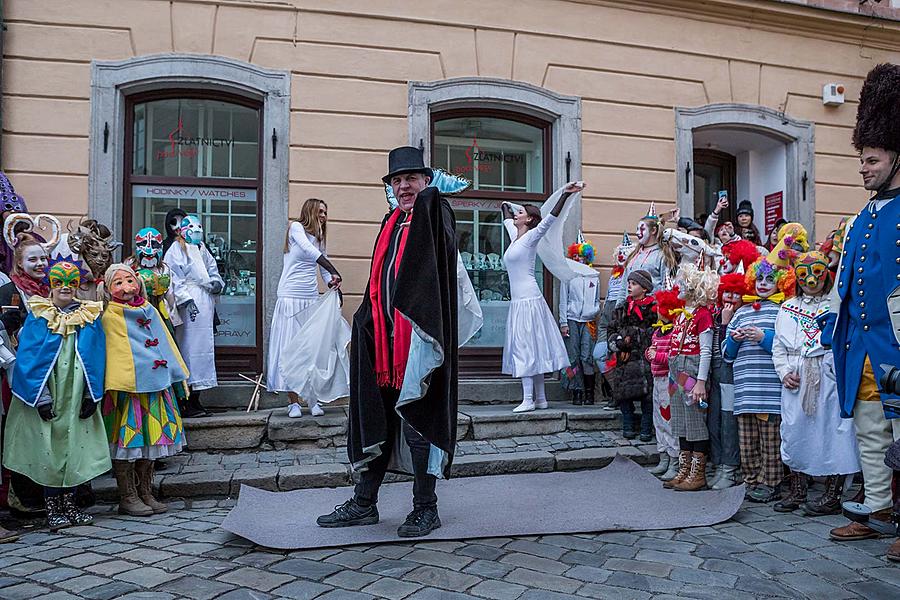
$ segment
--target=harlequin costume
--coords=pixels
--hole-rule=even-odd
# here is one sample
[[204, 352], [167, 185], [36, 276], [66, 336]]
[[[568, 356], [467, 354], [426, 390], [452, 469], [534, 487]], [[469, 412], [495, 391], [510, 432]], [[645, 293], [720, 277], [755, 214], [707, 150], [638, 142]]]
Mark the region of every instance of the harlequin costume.
[[[141, 279], [126, 264], [113, 264], [105, 274], [105, 286], [109, 301], [102, 318], [107, 345], [106, 391], [102, 410], [120, 496], [120, 513], [140, 516], [166, 511], [165, 505], [155, 500], [151, 493], [154, 460], [172, 456], [180, 452], [185, 444], [183, 425], [177, 402], [178, 397], [184, 397], [188, 370], [160, 313], [144, 298]], [[133, 276], [139, 294], [129, 301], [111, 296], [110, 285], [119, 270]]]
[[[823, 327], [822, 344], [831, 344], [842, 417], [853, 418], [860, 452], [860, 461], [865, 484], [865, 504], [877, 519], [886, 520], [890, 512], [892, 471], [884, 463], [884, 454], [893, 441], [900, 438], [900, 411], [885, 404], [900, 401], [900, 396], [889, 394], [880, 387], [881, 365], [900, 366], [900, 209], [900, 188], [890, 188], [900, 167], [900, 65], [882, 64], [874, 68], [868, 75], [861, 91], [853, 142], [859, 152], [868, 147], [887, 151], [892, 160], [891, 170], [881, 187], [860, 212], [848, 222], [840, 236], [843, 240], [837, 284], [832, 290], [830, 310]], [[854, 523], [831, 532], [834, 539], [853, 540], [879, 536], [877, 532], [861, 523]], [[900, 561], [900, 541], [889, 549], [888, 558]]]
[[812, 514], [837, 514], [840, 510], [840, 492], [843, 488], [844, 475], [859, 472], [858, 448], [851, 418], [841, 418], [832, 354], [822, 347], [818, 319], [829, 311], [830, 304], [827, 296], [830, 286], [830, 275], [827, 256], [817, 250], [799, 255], [794, 267], [797, 279], [814, 286], [817, 280], [828, 279], [828, 283], [819, 296], [799, 295], [782, 303], [775, 325], [773, 361], [782, 382], [788, 374], [799, 374], [800, 387], [793, 390], [783, 386], [781, 390], [781, 459], [791, 470], [791, 493], [775, 506], [776, 510], [793, 510], [806, 501], [806, 476], [828, 476], [826, 490], [828, 509], [822, 506]]
[[[661, 290], [654, 293], [655, 309], [659, 319], [653, 325], [653, 332], [650, 345], [646, 353], [653, 378], [653, 422], [660, 461], [650, 472], [657, 475], [663, 475], [669, 470], [671, 465], [676, 464], [679, 451], [677, 440], [672, 434], [671, 421], [671, 408], [669, 392], [669, 353], [675, 318], [684, 307], [684, 302], [679, 297], [678, 287], [670, 290]], [[671, 473], [674, 478], [675, 471]]]
[[[599, 273], [592, 275], [579, 275], [566, 282], [561, 282], [559, 296], [559, 327], [568, 327], [568, 335], [563, 338], [569, 360], [569, 366], [561, 370], [561, 381], [563, 388], [571, 392], [573, 405], [587, 404], [593, 405], [595, 401], [595, 372], [593, 362], [593, 353], [597, 328], [595, 320], [600, 312], [600, 298]], [[579, 241], [570, 245], [567, 252], [570, 259], [579, 261], [592, 266], [594, 259], [594, 245], [585, 241], [579, 232]]]
[[706, 487], [705, 470], [709, 452], [709, 435], [706, 423], [707, 401], [697, 402], [693, 395], [696, 386], [703, 386], [708, 391], [712, 353], [714, 320], [709, 305], [715, 302], [719, 280], [715, 272], [690, 263], [680, 265], [676, 281], [686, 305], [675, 319], [669, 353], [669, 387], [672, 435], [678, 439], [679, 449], [678, 472], [663, 486], [681, 491], [696, 491]]
[[[72, 524], [87, 524], [93, 519], [80, 511], [74, 506], [74, 488], [109, 470], [111, 466], [102, 418], [96, 407], [103, 394], [106, 363], [105, 338], [100, 319], [102, 304], [74, 299], [67, 305], [57, 308], [53, 300], [34, 295], [29, 301], [31, 311], [20, 332], [18, 354], [14, 372], [12, 390], [15, 397], [7, 419], [3, 458], [5, 467], [28, 477], [44, 487], [49, 524], [52, 530]], [[74, 262], [61, 261], [51, 267], [48, 273], [52, 295], [62, 288], [78, 289], [80, 269]]]
[[[728, 326], [723, 347], [724, 361], [733, 363], [735, 400], [734, 411], [738, 421], [742, 474], [749, 489], [748, 498], [758, 502], [768, 502], [776, 498], [784, 473], [780, 452], [781, 390], [782, 385], [772, 359], [772, 346], [775, 322], [782, 302], [795, 293], [795, 280], [790, 264], [789, 240], [782, 240], [767, 256], [754, 262], [746, 274], [747, 288], [755, 291], [744, 296], [744, 305], [738, 309]], [[763, 331], [763, 338], [760, 342], [734, 340], [734, 332], [745, 327], [757, 327]], [[774, 285], [774, 291], [766, 297], [758, 296], [762, 283]]]

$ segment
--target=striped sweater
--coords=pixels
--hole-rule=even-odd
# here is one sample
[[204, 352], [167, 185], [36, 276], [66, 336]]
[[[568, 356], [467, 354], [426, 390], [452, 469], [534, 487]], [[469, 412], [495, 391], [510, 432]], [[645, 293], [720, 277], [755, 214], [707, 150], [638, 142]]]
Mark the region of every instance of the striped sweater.
[[[733, 363], [733, 370], [735, 391], [734, 412], [737, 415], [748, 413], [753, 414], [780, 414], [782, 384], [775, 369], [771, 352], [774, 335], [774, 324], [780, 308], [779, 304], [769, 301], [762, 301], [759, 310], [755, 310], [752, 305], [745, 305], [738, 309], [728, 326], [724, 348], [724, 361]], [[762, 342], [756, 343], [750, 341], [738, 342], [731, 337], [731, 333], [739, 328], [754, 326], [763, 330], [764, 338]]]
[[647, 358], [650, 363], [651, 368], [651, 372], [654, 377], [668, 377], [669, 371], [669, 360], [668, 356], [672, 334], [671, 328], [663, 335], [658, 328], [654, 331], [651, 342], [651, 346], [647, 351]]

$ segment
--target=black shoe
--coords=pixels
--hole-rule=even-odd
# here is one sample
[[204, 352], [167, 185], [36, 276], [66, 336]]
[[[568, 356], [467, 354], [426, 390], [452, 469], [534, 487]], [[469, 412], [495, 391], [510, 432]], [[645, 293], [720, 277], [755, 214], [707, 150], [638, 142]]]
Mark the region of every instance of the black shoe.
[[397, 532], [399, 537], [421, 537], [442, 526], [436, 507], [426, 507], [424, 508], [414, 508], [412, 512], [408, 515], [403, 525], [399, 527]]
[[640, 441], [646, 443], [652, 441], [654, 435], [646, 433], [641, 433], [639, 437]]
[[341, 505], [335, 507], [334, 511], [327, 515], [323, 515], [317, 518], [317, 525], [326, 528], [330, 528], [369, 525], [377, 524], [379, 520], [379, 515], [375, 504], [366, 507], [362, 506], [354, 498]]
[[192, 401], [188, 400], [182, 410], [182, 418], [196, 418], [209, 416], [209, 414], [198, 401]]
[[625, 439], [632, 440], [639, 436], [638, 435], [637, 432], [632, 429], [623, 429], [623, 436]]
[[574, 390], [572, 393], [572, 404], [578, 406], [583, 405], [583, 392], [580, 390]]

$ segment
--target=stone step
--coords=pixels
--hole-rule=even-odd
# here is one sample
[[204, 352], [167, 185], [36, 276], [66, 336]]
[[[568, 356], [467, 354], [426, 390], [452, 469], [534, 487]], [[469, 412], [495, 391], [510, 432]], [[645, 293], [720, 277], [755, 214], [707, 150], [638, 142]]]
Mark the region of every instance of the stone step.
[[[184, 419], [190, 451], [217, 451], [221, 452], [260, 449], [309, 448], [333, 448], [346, 446], [348, 410], [345, 402], [327, 405], [324, 416], [314, 418], [308, 412], [298, 419], [288, 417], [284, 408], [266, 409], [251, 412], [241, 411], [228, 411], [201, 418]], [[512, 405], [460, 405], [457, 420], [457, 436], [459, 440], [485, 440], [534, 435], [544, 435], [568, 431], [599, 431], [619, 428], [621, 423], [620, 413], [597, 406], [576, 406], [563, 402], [550, 402], [550, 408], [526, 413], [512, 413]]]
[[[346, 463], [330, 463], [299, 465], [295, 464], [280, 466], [277, 462], [267, 465], [260, 463], [254, 467], [243, 467], [239, 465], [234, 470], [217, 463], [194, 471], [171, 474], [164, 472], [155, 474], [154, 488], [161, 497], [169, 498], [238, 496], [242, 484], [272, 491], [286, 491], [311, 488], [351, 486], [354, 482], [354, 475]], [[541, 450], [501, 452], [485, 454], [468, 454], [456, 457], [452, 469], [452, 477], [468, 477], [507, 474], [598, 469], [608, 465], [618, 453], [644, 466], [656, 464], [658, 457], [655, 446], [631, 444], [620, 438], [617, 445], [609, 447], [595, 447], [558, 451]], [[93, 480], [94, 493], [102, 500], [117, 501], [116, 483], [108, 474]], [[411, 478], [389, 474], [385, 481], [403, 481]], [[178, 456], [166, 462], [175, 461]]]
[[[460, 404], [493, 404], [516, 403], [521, 401], [522, 390], [520, 380], [506, 377], [496, 378], [464, 378], [460, 380], [458, 390]], [[215, 410], [225, 410], [246, 409], [255, 386], [242, 380], [221, 382], [217, 388], [203, 392], [201, 399], [205, 407]], [[288, 402], [287, 393], [270, 393], [263, 390], [260, 396], [259, 409], [272, 409], [286, 406]], [[546, 390], [548, 399], [552, 401], [561, 401], [565, 399], [565, 392], [557, 380], [546, 380]]]

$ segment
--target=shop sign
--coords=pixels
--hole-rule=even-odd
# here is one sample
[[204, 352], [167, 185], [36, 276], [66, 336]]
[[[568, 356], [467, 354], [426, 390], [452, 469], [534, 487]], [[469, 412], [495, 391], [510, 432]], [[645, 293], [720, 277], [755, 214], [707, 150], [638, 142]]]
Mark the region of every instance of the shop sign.
[[164, 160], [170, 158], [180, 157], [192, 159], [197, 157], [200, 146], [219, 147], [229, 147], [234, 145], [234, 139], [229, 138], [195, 137], [187, 138], [182, 135], [184, 131], [183, 120], [179, 117], [178, 126], [167, 135], [170, 143], [168, 147], [158, 150], [155, 155], [156, 160]]
[[193, 199], [234, 200], [255, 202], [257, 198], [257, 190], [253, 188], [225, 188], [196, 186], [146, 185], [133, 185], [133, 197], [150, 198], [169, 198], [185, 200]]
[[256, 346], [256, 296], [220, 296], [216, 307], [216, 311], [220, 321], [215, 336], [215, 345], [220, 346]]
[[777, 221], [783, 218], [784, 211], [783, 208], [783, 192], [779, 191], [765, 196], [764, 201], [765, 229], [765, 235], [768, 236], [774, 228]]
[[[486, 173], [492, 171], [495, 166], [490, 163], [524, 163], [525, 159], [524, 154], [507, 154], [503, 152], [496, 152], [482, 151], [477, 144], [477, 137], [473, 137], [473, 142], [465, 151], [465, 155], [467, 159], [467, 165], [458, 165], [453, 168], [453, 173], [457, 175], [462, 175], [471, 174], [475, 171]], [[478, 164], [474, 165], [477, 160]]]
[[451, 197], [449, 199], [451, 207], [455, 209], [472, 210], [489, 210], [498, 211], [500, 206], [500, 202], [493, 200], [474, 199], [457, 197]]

